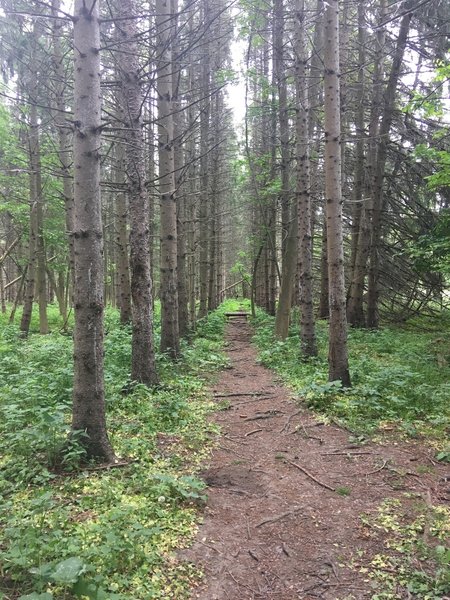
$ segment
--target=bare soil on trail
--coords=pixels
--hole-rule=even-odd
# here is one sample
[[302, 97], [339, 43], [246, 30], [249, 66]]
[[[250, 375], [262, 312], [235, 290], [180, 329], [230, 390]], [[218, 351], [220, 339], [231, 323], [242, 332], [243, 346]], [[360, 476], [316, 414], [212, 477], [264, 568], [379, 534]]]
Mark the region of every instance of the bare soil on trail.
[[204, 585], [193, 592], [192, 600], [290, 600], [322, 598], [326, 600], [371, 598], [375, 593], [371, 583], [357, 568], [380, 550], [380, 536], [373, 536], [361, 522], [361, 513], [374, 514], [384, 498], [397, 496], [407, 491], [414, 492], [441, 504], [447, 491], [441, 481], [448, 469], [431, 461], [432, 451], [416, 444], [390, 442], [360, 446], [349, 442], [350, 433], [333, 424], [325, 425], [316, 415], [292, 401], [292, 391], [277, 383], [273, 373], [257, 363], [257, 352], [250, 344], [252, 329], [244, 322], [232, 319], [227, 330], [227, 349], [231, 363], [212, 390], [219, 409], [213, 420], [221, 425], [222, 437], [203, 476], [209, 487], [204, 519], [193, 547], [183, 553], [183, 558], [198, 564], [205, 572]]

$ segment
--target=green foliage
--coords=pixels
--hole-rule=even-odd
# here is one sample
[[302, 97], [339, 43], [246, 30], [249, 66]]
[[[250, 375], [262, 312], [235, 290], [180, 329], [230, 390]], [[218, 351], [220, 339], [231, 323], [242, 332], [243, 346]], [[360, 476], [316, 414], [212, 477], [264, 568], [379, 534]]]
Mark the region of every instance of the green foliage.
[[443, 506], [434, 506], [424, 502], [420, 496], [416, 498], [410, 494], [398, 499], [387, 499], [379, 508], [377, 514], [362, 517], [364, 525], [372, 530], [379, 537], [384, 550], [371, 558], [369, 568], [364, 567], [359, 570], [375, 582], [377, 592], [372, 598], [379, 600], [394, 600], [395, 598], [414, 597], [424, 600], [438, 600], [447, 596], [450, 591], [450, 549], [447, 545], [450, 533], [450, 510]]
[[[435, 171], [436, 172], [426, 178], [427, 179], [429, 188], [433, 190], [437, 190], [440, 188], [450, 186], [450, 152], [432, 147], [424, 144], [418, 144], [415, 149], [415, 155], [417, 162], [424, 158], [434, 164]], [[445, 131], [448, 136], [448, 129]]]
[[321, 321], [317, 325], [319, 357], [305, 361], [300, 358], [300, 343], [297, 324], [293, 325], [290, 336], [283, 342], [275, 339], [273, 335], [273, 319], [259, 311], [255, 322], [256, 328], [255, 340], [260, 349], [260, 360], [266, 365], [276, 370], [282, 377], [311, 408], [325, 415], [343, 420], [350, 428], [365, 433], [394, 428], [413, 436], [423, 434], [442, 439], [446, 436], [446, 429], [450, 424], [450, 409], [448, 401], [450, 394], [450, 345], [446, 338], [438, 337], [433, 333], [421, 333], [413, 323], [410, 330], [402, 330], [385, 328], [375, 331], [353, 329], [349, 331], [349, 347], [351, 374], [353, 387], [345, 390], [339, 382], [328, 382], [327, 351], [327, 324]]
[[437, 453], [436, 458], [439, 461], [443, 462], [450, 463], [450, 449], [447, 449]]
[[216, 85], [223, 86], [227, 84], [237, 84], [238, 80], [238, 73], [234, 69], [228, 68], [222, 68], [214, 72], [214, 78]]
[[336, 488], [336, 493], [341, 496], [346, 497], [350, 495], [351, 493], [351, 489], [348, 487], [344, 486], [340, 486]]
[[222, 351], [225, 307], [198, 323], [197, 335], [183, 345], [183, 358], [175, 364], [165, 356], [157, 356], [161, 384], [153, 389], [138, 385], [130, 389], [129, 381], [131, 332], [129, 327], [120, 326], [117, 311], [107, 310], [105, 321], [105, 380], [110, 437], [117, 455], [123, 457], [124, 467], [108, 470], [84, 462], [78, 431], [69, 437], [72, 384], [72, 339], [59, 334], [57, 310], [51, 307], [50, 318], [56, 332], [46, 336], [32, 335], [26, 340], [20, 339], [16, 325], [0, 325], [0, 579], [0, 595], [44, 600], [82, 597], [97, 600], [187, 599], [191, 583], [200, 576], [193, 566], [179, 562], [173, 554], [174, 549], [186, 545], [195, 533], [198, 505], [205, 500], [204, 483], [194, 475], [207, 454], [216, 428], [205, 419], [212, 407], [207, 397], [205, 384], [227, 361]]
[[[450, 273], [450, 210], [443, 210], [438, 217], [435, 225], [431, 231], [425, 235], [419, 237], [416, 243], [407, 253], [413, 258], [416, 268], [419, 272], [428, 271], [440, 272], [448, 276]], [[450, 176], [450, 167], [449, 169], [449, 178]]]

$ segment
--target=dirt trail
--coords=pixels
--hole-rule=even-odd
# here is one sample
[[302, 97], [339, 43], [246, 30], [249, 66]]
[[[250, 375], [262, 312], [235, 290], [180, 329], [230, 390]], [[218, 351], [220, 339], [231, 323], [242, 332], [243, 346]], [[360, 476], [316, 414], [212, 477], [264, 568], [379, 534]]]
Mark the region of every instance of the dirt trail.
[[204, 476], [209, 487], [204, 519], [195, 544], [183, 557], [201, 565], [206, 574], [204, 588], [194, 591], [192, 599], [211, 600], [230, 600], [356, 599], [371, 598], [374, 593], [370, 583], [356, 571], [348, 568], [350, 560], [359, 560], [356, 551], [363, 550], [369, 557], [378, 551], [377, 542], [362, 526], [359, 515], [374, 512], [383, 499], [407, 491], [434, 495], [441, 472], [439, 464], [432, 472], [418, 475], [414, 466], [430, 464], [426, 449], [395, 444], [354, 446], [349, 442], [349, 433], [334, 425], [324, 426], [315, 415], [299, 407], [291, 400], [292, 392], [276, 383], [272, 372], [257, 364], [255, 349], [250, 346], [251, 330], [247, 324], [235, 321], [229, 324], [227, 337], [231, 368], [224, 371], [213, 391], [217, 403], [229, 402], [229, 408], [218, 412], [214, 419], [221, 425], [223, 435]]

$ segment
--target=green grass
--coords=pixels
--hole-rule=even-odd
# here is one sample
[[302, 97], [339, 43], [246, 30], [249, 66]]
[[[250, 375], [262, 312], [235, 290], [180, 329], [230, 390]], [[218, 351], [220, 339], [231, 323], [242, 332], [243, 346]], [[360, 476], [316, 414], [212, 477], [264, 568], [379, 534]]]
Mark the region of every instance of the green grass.
[[[59, 333], [60, 324], [56, 309], [50, 306], [49, 315], [52, 333], [46, 337], [32, 333], [27, 340], [20, 340], [17, 325], [7, 325], [4, 316], [0, 326], [0, 598], [7, 600], [23, 597], [29, 600], [68, 599], [78, 597], [114, 600], [182, 599], [189, 597], [192, 585], [200, 576], [195, 568], [176, 559], [174, 550], [189, 544], [196, 531], [199, 504], [204, 501], [204, 483], [195, 475], [210, 448], [217, 429], [206, 418], [212, 407], [206, 392], [206, 382], [228, 362], [222, 351], [223, 342], [224, 312], [231, 307], [226, 305], [198, 324], [197, 332], [189, 343], [183, 341], [183, 358], [175, 364], [159, 353], [156, 359], [162, 383], [152, 390], [139, 385], [128, 394], [131, 349], [129, 328], [120, 326], [117, 311], [107, 310], [105, 322], [105, 378], [108, 428], [113, 446], [118, 456], [131, 461], [127, 467], [99, 471], [94, 464], [78, 469], [81, 451], [76, 441], [67, 447], [72, 391], [72, 338]], [[32, 330], [36, 331], [38, 322], [33, 314]]]
[[297, 324], [292, 325], [289, 338], [283, 342], [275, 339], [273, 333], [273, 318], [259, 311], [255, 320], [256, 331], [254, 340], [259, 348], [262, 363], [274, 369], [311, 408], [330, 417], [341, 420], [352, 429], [363, 434], [372, 434], [378, 430], [394, 428], [410, 436], [424, 435], [445, 445], [450, 425], [450, 338], [444, 333], [421, 329], [416, 322], [403, 329], [385, 327], [379, 330], [364, 330], [350, 329], [349, 334], [349, 360], [353, 388], [343, 390], [339, 382], [328, 382], [327, 351], [327, 322], [317, 322], [319, 357], [305, 361], [300, 358], [300, 343]]

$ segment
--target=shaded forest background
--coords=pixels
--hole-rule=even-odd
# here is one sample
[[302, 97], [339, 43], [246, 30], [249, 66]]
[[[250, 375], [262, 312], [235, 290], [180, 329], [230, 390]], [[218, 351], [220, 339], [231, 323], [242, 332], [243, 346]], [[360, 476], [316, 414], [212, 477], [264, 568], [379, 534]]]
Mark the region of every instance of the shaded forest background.
[[[149, 222], [149, 254], [154, 298], [160, 296], [171, 323], [177, 310], [178, 324], [162, 345], [177, 355], [177, 338], [229, 294], [252, 295], [256, 303], [274, 314], [286, 260], [290, 226], [309, 211], [309, 230], [298, 229], [297, 267], [293, 270], [293, 303], [299, 304], [305, 236], [311, 238], [313, 296], [319, 317], [328, 317], [328, 298], [324, 168], [323, 5], [248, 3], [238, 8], [217, 2], [156, 6], [106, 3], [101, 9], [101, 73], [102, 101], [100, 154], [106, 302], [120, 307], [123, 323], [132, 319], [128, 235], [134, 260], [135, 213], [142, 210], [134, 199], [139, 193]], [[448, 194], [448, 127], [445, 119], [448, 91], [448, 8], [445, 2], [432, 1], [419, 4], [343, 3], [340, 9], [340, 50], [341, 175], [347, 304], [350, 325], [376, 327], [381, 315], [400, 321], [424, 308], [445, 302], [446, 246]], [[58, 2], [4, 3], [1, 56], [3, 65], [2, 116], [1, 292], [3, 312], [7, 301], [26, 307], [21, 329], [27, 333], [29, 306], [34, 299], [40, 304], [41, 332], [46, 333], [46, 302], [57, 301], [64, 320], [73, 294], [73, 178], [72, 136], [78, 125], [73, 120], [72, 18]], [[245, 83], [245, 125], [235, 128], [228, 98], [244, 89], [231, 87], [238, 74], [230, 58], [237, 37], [245, 52], [240, 64]], [[132, 93], [139, 101], [132, 107]]]

